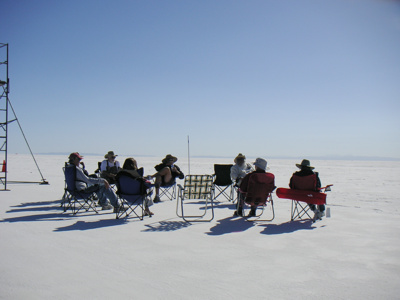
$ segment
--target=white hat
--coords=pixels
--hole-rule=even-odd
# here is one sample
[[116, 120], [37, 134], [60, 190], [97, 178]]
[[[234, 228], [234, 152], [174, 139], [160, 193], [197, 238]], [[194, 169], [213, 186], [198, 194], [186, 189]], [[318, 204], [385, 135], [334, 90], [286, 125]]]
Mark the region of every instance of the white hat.
[[267, 161], [265, 159], [261, 158], [257, 158], [255, 162], [253, 164], [257, 167], [264, 170], [265, 171], [270, 169], [267, 166]]

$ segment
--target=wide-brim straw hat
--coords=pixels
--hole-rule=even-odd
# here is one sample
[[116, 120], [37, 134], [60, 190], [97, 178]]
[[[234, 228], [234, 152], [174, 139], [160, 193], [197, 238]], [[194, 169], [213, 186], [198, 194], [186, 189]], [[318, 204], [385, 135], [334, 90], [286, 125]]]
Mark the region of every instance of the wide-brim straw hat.
[[106, 154], [105, 154], [104, 158], [114, 157], [114, 158], [119, 155], [115, 155], [113, 151], [110, 151]]
[[302, 164], [296, 164], [296, 166], [300, 169], [305, 168], [314, 169], [314, 167], [310, 165], [310, 161], [306, 159], [303, 159], [301, 163]]
[[240, 153], [235, 157], [234, 161], [236, 164], [237, 160], [241, 159], [245, 160], [246, 159], [245, 155], [244, 155], [241, 153]]
[[172, 156], [171, 154], [167, 154], [166, 156], [162, 161], [163, 163], [170, 162], [168, 161], [173, 160], [173, 162], [176, 162], [178, 160], [177, 157]]

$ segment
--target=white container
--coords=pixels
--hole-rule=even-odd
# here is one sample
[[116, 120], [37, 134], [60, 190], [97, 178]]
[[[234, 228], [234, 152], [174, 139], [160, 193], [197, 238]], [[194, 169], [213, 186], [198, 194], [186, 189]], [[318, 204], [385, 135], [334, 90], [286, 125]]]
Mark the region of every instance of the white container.
[[329, 218], [331, 217], [330, 208], [329, 206], [326, 210], [326, 217]]

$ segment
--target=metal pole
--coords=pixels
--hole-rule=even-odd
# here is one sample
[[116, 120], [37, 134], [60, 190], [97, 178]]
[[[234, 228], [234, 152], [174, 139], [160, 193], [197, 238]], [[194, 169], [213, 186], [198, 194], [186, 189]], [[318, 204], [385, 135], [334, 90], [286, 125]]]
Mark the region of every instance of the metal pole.
[[187, 136], [188, 142], [188, 175], [190, 175], [190, 148], [189, 135]]

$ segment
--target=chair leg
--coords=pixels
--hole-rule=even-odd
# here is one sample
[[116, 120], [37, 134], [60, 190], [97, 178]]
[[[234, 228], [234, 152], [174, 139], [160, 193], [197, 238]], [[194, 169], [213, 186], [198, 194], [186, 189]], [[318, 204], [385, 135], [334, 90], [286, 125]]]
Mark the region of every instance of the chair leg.
[[304, 216], [306, 216], [310, 219], [312, 219], [312, 218], [309, 213], [310, 208], [309, 208], [308, 204], [304, 205], [304, 206], [298, 201], [292, 200], [291, 211], [291, 221], [298, 219], [302, 220]]
[[[213, 199], [206, 199], [204, 207], [204, 213], [200, 215], [185, 215], [184, 212], [184, 202], [182, 199], [178, 200], [177, 204], [178, 206], [180, 201], [181, 216], [180, 214], [179, 216], [178, 207], [177, 208], [177, 213], [178, 217], [181, 217], [184, 221], [189, 222], [209, 222], [214, 219], [214, 214]], [[207, 219], [203, 219], [206, 215], [208, 210], [211, 210], [211, 218]], [[208, 206], [208, 202], [210, 202], [210, 209]]]
[[[258, 206], [256, 210], [256, 215], [254, 216], [246, 217], [245, 210], [244, 208], [243, 214], [246, 221], [253, 222], [257, 221], [260, 222], [268, 222], [274, 220], [275, 216], [274, 209], [274, 204], [272, 198], [270, 198], [270, 200], [265, 204], [267, 205]], [[272, 217], [267, 219], [261, 219], [261, 216], [264, 215], [265, 211], [265, 210], [267, 206], [270, 206], [271, 208], [272, 213]], [[261, 210], [261, 212], [257, 214], [257, 210]]]

